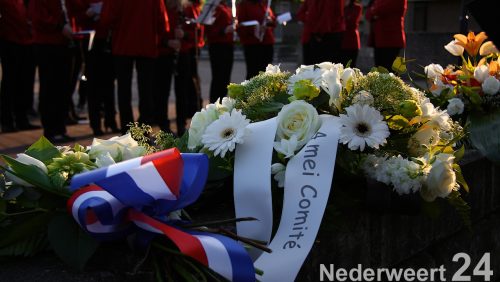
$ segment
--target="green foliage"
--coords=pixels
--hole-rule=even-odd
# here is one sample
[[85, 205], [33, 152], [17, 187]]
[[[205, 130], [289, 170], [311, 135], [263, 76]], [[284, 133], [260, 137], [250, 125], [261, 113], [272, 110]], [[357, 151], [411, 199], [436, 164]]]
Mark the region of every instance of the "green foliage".
[[40, 252], [49, 249], [49, 243], [45, 233], [40, 233], [27, 238], [25, 240], [19, 241], [7, 246], [0, 249], [0, 257], [16, 257], [20, 256], [23, 257], [30, 257], [35, 255]]
[[247, 118], [255, 122], [267, 119], [276, 115], [284, 104], [287, 104], [289, 96], [287, 86], [287, 81], [290, 76], [288, 73], [268, 74], [262, 72], [243, 85], [243, 91], [241, 95], [233, 95], [232, 97], [236, 99], [236, 108], [241, 109]]
[[473, 146], [483, 154], [487, 158], [497, 164], [500, 164], [500, 109], [490, 113], [473, 113], [469, 116], [470, 122], [470, 135], [469, 137]]
[[28, 155], [45, 163], [46, 165], [52, 162], [52, 159], [57, 157], [61, 157], [62, 155], [56, 147], [48, 140], [43, 136], [28, 148], [25, 153]]
[[70, 266], [78, 270], [82, 271], [87, 261], [95, 252], [98, 246], [98, 243], [78, 226], [74, 219], [70, 215], [62, 214], [51, 220], [48, 226], [48, 238], [56, 254], [66, 263]]
[[150, 137], [153, 131], [151, 126], [150, 125], [142, 124], [140, 126], [138, 122], [136, 122], [128, 124], [129, 129], [128, 131], [131, 135], [131, 137], [139, 143], [137, 144], [146, 148], [146, 152], [147, 154], [155, 152], [155, 148], [151, 145], [151, 141]]
[[46, 232], [47, 226], [53, 215], [52, 213], [41, 212], [34, 215], [21, 216], [12, 224], [0, 228], [0, 234], [3, 234], [0, 238], [0, 249], [16, 244], [36, 235]]
[[469, 205], [462, 198], [460, 192], [456, 191], [452, 191], [448, 196], [447, 199], [449, 204], [455, 208], [461, 217], [465, 226], [469, 229], [473, 228], [472, 227], [471, 214], [471, 209]]

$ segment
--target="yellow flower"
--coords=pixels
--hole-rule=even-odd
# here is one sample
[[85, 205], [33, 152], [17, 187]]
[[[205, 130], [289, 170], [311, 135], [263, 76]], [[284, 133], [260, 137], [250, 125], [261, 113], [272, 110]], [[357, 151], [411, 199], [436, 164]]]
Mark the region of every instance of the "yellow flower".
[[472, 56], [476, 56], [482, 44], [487, 38], [486, 34], [484, 32], [480, 32], [480, 33], [476, 35], [471, 31], [466, 36], [462, 34], [455, 34], [454, 37], [457, 41], [454, 43], [461, 46], [466, 50], [468, 54]]

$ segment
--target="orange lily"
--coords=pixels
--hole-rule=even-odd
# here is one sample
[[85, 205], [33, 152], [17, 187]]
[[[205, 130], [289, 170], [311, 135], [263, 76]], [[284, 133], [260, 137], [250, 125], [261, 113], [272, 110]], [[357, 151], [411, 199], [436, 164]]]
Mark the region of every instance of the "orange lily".
[[489, 65], [489, 74], [493, 76], [496, 76], [500, 71], [500, 66], [498, 62], [499, 61], [491, 61]]
[[455, 33], [454, 38], [458, 41], [455, 43], [461, 46], [466, 50], [468, 54], [472, 56], [476, 56], [482, 44], [487, 38], [486, 34], [484, 32], [480, 32], [480, 33], [476, 35], [471, 31], [466, 36], [462, 34], [456, 34]]

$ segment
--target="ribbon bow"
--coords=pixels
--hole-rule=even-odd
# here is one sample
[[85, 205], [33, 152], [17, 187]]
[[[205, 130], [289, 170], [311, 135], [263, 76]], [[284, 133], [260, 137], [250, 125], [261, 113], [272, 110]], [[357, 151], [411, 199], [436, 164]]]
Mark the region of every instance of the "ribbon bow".
[[235, 241], [226, 237], [215, 234], [181, 230], [161, 220], [171, 212], [185, 207], [195, 202], [203, 190], [208, 174], [208, 157], [203, 154], [180, 154], [176, 148], [129, 160], [107, 167], [75, 175], [71, 182], [71, 189], [76, 191], [69, 200], [67, 204], [68, 210], [82, 228], [98, 239], [109, 239], [122, 237], [133, 232], [138, 228], [167, 236], [179, 249], [182, 253], [193, 258], [231, 281], [255, 281], [255, 274], [253, 264], [248, 254], [243, 247]]

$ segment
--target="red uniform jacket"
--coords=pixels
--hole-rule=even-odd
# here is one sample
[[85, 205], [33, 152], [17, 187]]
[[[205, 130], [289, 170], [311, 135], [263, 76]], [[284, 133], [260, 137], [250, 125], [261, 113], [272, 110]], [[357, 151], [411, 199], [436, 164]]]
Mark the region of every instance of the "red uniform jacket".
[[361, 4], [357, 3], [353, 3], [344, 8], [344, 12], [346, 29], [343, 34], [341, 49], [355, 49], [357, 50], [360, 49], [360, 37], [358, 27], [359, 29], [359, 24], [362, 14], [362, 8]]
[[[50, 44], [63, 45], [68, 43], [68, 39], [62, 35], [62, 27], [66, 24], [66, 19], [64, 15], [60, 0], [30, 0], [29, 13], [32, 20], [33, 42], [39, 44]], [[77, 21], [83, 19], [85, 10], [83, 4], [78, 0], [66, 0], [66, 6], [70, 22], [68, 24], [73, 25]]]
[[344, 0], [306, 0], [299, 9], [297, 16], [298, 19], [304, 23], [304, 28], [301, 42], [306, 43], [309, 41], [312, 34], [324, 34], [342, 32], [345, 30], [344, 13]]
[[[271, 21], [267, 24], [262, 43], [255, 35], [255, 26], [243, 26], [239, 25], [237, 29], [238, 34], [240, 38], [240, 42], [244, 45], [259, 44], [267, 45], [274, 44], [275, 40], [274, 36], [273, 31], [276, 25], [275, 16], [270, 8], [268, 14], [271, 18]], [[237, 18], [240, 25], [242, 22], [255, 20], [262, 24], [264, 19], [267, 6], [267, 1], [261, 1], [243, 0], [238, 4], [237, 9]]]
[[233, 44], [233, 32], [225, 33], [225, 29], [232, 24], [232, 15], [231, 8], [227, 6], [224, 2], [221, 2], [215, 9], [214, 15], [215, 19], [214, 24], [206, 26], [206, 35], [208, 43], [216, 43]]
[[372, 46], [376, 48], [384, 48], [388, 47], [403, 48], [406, 46], [406, 41], [404, 27], [404, 19], [407, 8], [407, 0], [375, 0], [366, 13], [366, 19], [371, 22], [371, 29], [369, 41], [369, 46]]
[[198, 0], [193, 2], [186, 5], [183, 9], [183, 18], [181, 25], [184, 32], [184, 37], [181, 42], [181, 53], [186, 53], [196, 47], [201, 48], [204, 46], [204, 29], [203, 25], [192, 22], [197, 19], [201, 11], [201, 7]]
[[104, 3], [103, 10], [101, 14], [101, 21], [104, 29], [109, 29], [112, 33], [112, 51], [113, 55], [124, 56], [133, 56], [154, 58], [158, 56], [160, 44], [169, 31], [169, 24], [166, 9], [163, 0], [109, 0]]
[[31, 28], [28, 22], [27, 8], [25, 6], [23, 0], [0, 0], [0, 11], [1, 15], [0, 22], [0, 38], [7, 41], [19, 44], [26, 45], [32, 43]]

